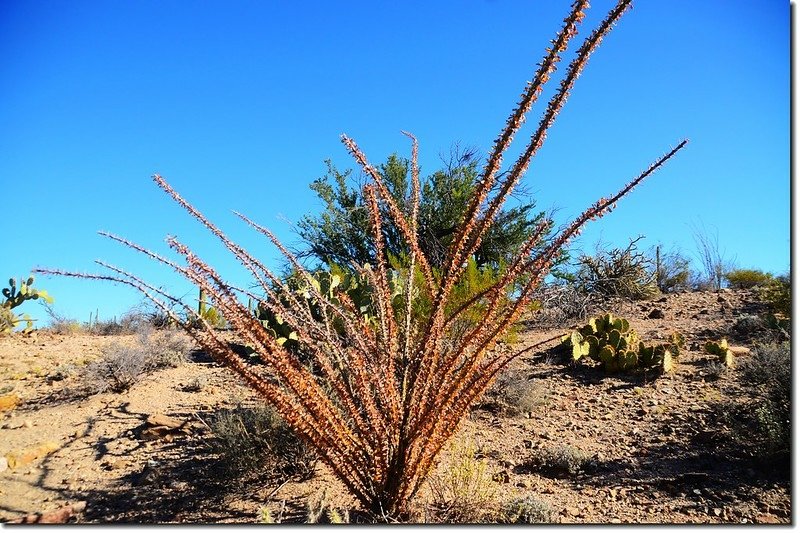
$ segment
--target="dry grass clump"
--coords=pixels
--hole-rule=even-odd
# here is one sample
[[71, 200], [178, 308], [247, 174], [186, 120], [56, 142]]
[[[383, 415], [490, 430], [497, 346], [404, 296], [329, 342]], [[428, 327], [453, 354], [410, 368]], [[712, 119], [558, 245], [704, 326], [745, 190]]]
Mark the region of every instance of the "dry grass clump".
[[530, 416], [543, 406], [547, 405], [550, 401], [548, 390], [544, 384], [538, 380], [533, 380], [524, 372], [506, 370], [500, 374], [486, 393], [481, 407], [491, 411], [511, 417]]
[[312, 478], [318, 459], [313, 450], [296, 436], [291, 429], [271, 407], [253, 407], [239, 406], [232, 409], [218, 411], [208, 423], [214, 435], [213, 448], [221, 455], [229, 473], [240, 475], [248, 472], [282, 480], [293, 478], [303, 480]]
[[[200, 288], [225, 318], [238, 342], [252, 349], [254, 357], [245, 358], [191, 306], [132, 273], [100, 261], [108, 274], [83, 274], [44, 269], [40, 272], [124, 283], [137, 289], [184, 327], [204, 351], [233, 371], [274, 408], [301, 440], [311, 446], [368, 513], [390, 520], [407, 518], [411, 502], [436, 466], [440, 453], [473, 403], [481, 396], [499, 372], [522, 351], [497, 349], [533, 301], [535, 292], [566, 245], [590, 221], [612, 211], [618, 201], [673, 156], [687, 141], [680, 143], [616, 193], [597, 201], [552, 238], [543, 242], [554, 222], [544, 220], [492, 283], [462, 302], [457, 289], [467, 277], [470, 260], [544, 141], [589, 57], [630, 5], [630, 0], [620, 0], [579, 48], [521, 155], [504, 171], [503, 158], [525, 117], [554, 73], [588, 6], [587, 0], [575, 0], [561, 30], [550, 45], [491, 150], [463, 217], [441, 263], [423, 253], [418, 229], [420, 190], [417, 141], [412, 137], [410, 187], [406, 210], [399, 208], [382, 177], [352, 139], [342, 135], [343, 143], [371, 181], [362, 189], [372, 230], [373, 264], [346, 266], [367, 282], [371, 316], [365, 317], [350, 297], [333, 283], [323, 291], [318, 281], [268, 229], [237, 213], [244, 222], [269, 239], [283, 254], [295, 273], [306, 283], [300, 296], [283, 279], [227, 236], [157, 174], [154, 179], [158, 185], [225, 245], [252, 276], [252, 290], [234, 286], [174, 236], [166, 242], [181, 259], [179, 263], [123, 238], [103, 234], [166, 265]], [[301, 352], [309, 357], [308, 366], [264, 327], [243, 302], [248, 297], [283, 318], [294, 333]], [[390, 262], [385, 246], [387, 232], [400, 236], [408, 251], [399, 263]]]
[[496, 520], [499, 493], [497, 485], [493, 480], [485, 460], [476, 458], [477, 446], [473, 443], [465, 440], [450, 445], [450, 456], [429, 479], [428, 484], [431, 496], [431, 502], [428, 508], [428, 521], [450, 523], [475, 523], [492, 522]]

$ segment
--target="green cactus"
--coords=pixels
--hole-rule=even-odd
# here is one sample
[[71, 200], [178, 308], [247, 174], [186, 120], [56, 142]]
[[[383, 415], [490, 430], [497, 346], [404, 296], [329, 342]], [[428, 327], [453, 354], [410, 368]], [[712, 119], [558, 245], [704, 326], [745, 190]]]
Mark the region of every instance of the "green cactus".
[[728, 347], [727, 339], [724, 338], [717, 342], [713, 341], [709, 341], [703, 346], [706, 353], [717, 356], [717, 360], [727, 367], [732, 368], [735, 366], [734, 354]]
[[30, 276], [25, 280], [20, 278], [19, 290], [14, 278], [9, 278], [9, 287], [2, 290], [2, 294], [5, 300], [0, 306], [0, 334], [5, 334], [9, 333], [23, 321], [27, 324], [22, 332], [28, 333], [33, 330], [33, 319], [26, 314], [19, 316], [10, 310], [19, 306], [26, 301], [42, 299], [49, 304], [53, 302], [53, 298], [46, 291], [32, 288], [34, 281], [34, 277]]
[[606, 372], [625, 372], [649, 368], [659, 368], [663, 373], [673, 370], [681, 348], [686, 341], [679, 332], [672, 332], [668, 342], [649, 346], [639, 340], [638, 335], [626, 319], [607, 313], [589, 319], [587, 324], [562, 337], [562, 345], [570, 350], [573, 361], [590, 360], [602, 364]]
[[681, 349], [685, 348], [685, 338], [680, 332], [675, 331], [670, 334], [670, 344], [674, 345]]
[[[215, 307], [208, 305], [206, 291], [201, 288], [199, 290], [197, 314], [205, 320], [212, 327], [221, 329], [227, 326], [227, 322], [220, 312]], [[190, 319], [189, 323], [194, 323], [194, 321]]]
[[[368, 326], [377, 326], [377, 315], [373, 312], [371, 288], [364, 275], [353, 274], [332, 264], [329, 270], [322, 270], [312, 274], [310, 278], [306, 278], [296, 273], [287, 277], [285, 289], [276, 293], [279, 298], [297, 297], [308, 301], [309, 309], [314, 320], [323, 321], [323, 312], [315, 294], [320, 293], [322, 297], [335, 303], [341, 303], [341, 300], [349, 300], [360, 312]], [[278, 344], [290, 350], [298, 350], [299, 346], [297, 333], [284, 321], [280, 314], [276, 314], [263, 302], [257, 302], [252, 312], [261, 323], [265, 330], [275, 337]], [[339, 333], [344, 334], [344, 327], [339, 318], [328, 316], [333, 328]], [[393, 287], [393, 293], [401, 294], [399, 287]]]

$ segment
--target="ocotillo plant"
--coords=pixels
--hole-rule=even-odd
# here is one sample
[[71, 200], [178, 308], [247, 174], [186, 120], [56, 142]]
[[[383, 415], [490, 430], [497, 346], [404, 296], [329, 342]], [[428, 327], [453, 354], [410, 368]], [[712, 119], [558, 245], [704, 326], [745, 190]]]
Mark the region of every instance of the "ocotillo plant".
[[[441, 269], [434, 269], [420, 247], [417, 226], [420, 192], [417, 141], [412, 138], [409, 212], [403, 212], [393, 199], [381, 177], [352, 139], [342, 135], [344, 145], [372, 180], [363, 188], [372, 225], [371, 244], [376, 250], [374, 265], [351, 265], [371, 285], [372, 305], [378, 320], [365, 321], [361, 312], [344, 291], [335, 291], [335, 299], [321, 291], [314, 278], [268, 229], [237, 213], [242, 220], [269, 239], [308, 283], [306, 296], [299, 295], [255, 257], [235, 243], [157, 175], [153, 179], [171, 197], [216, 236], [252, 275], [263, 296], [233, 286], [174, 236], [166, 242], [184, 261], [180, 264], [121, 237], [103, 234], [168, 266], [202, 289], [228, 320], [239, 341], [250, 345], [264, 363], [256, 365], [238, 355], [191, 307], [135, 275], [98, 260], [110, 273], [87, 274], [48, 270], [42, 272], [119, 282], [135, 287], [168, 313], [178, 305], [202, 324], [201, 328], [187, 330], [207, 352], [229, 368], [274, 406], [289, 425], [312, 447], [366, 510], [379, 517], [402, 518], [471, 404], [484, 392], [498, 372], [520, 353], [498, 345], [502, 338], [529, 305], [535, 288], [540, 284], [560, 250], [590, 221], [610, 211], [622, 198], [686, 144], [685, 140], [612, 196], [600, 199], [535, 252], [553, 222], [542, 223], [493, 284], [464, 301], [454, 304], [454, 289], [465, 274], [468, 262], [503, 203], [527, 169], [592, 52], [628, 8], [631, 0], [621, 0], [582, 44], [522, 154], [506, 173], [500, 174], [504, 154], [576, 33], [589, 2], [577, 0], [497, 139]], [[311, 369], [269, 334], [240, 299], [251, 298], [285, 319], [312, 360]], [[399, 232], [410, 250], [402, 294], [392, 294], [399, 273], [385, 259], [384, 236], [388, 228]], [[430, 303], [424, 313], [418, 313], [415, 304], [423, 300]], [[483, 319], [460, 320], [478, 312]], [[325, 311], [312, 316], [310, 305]]]

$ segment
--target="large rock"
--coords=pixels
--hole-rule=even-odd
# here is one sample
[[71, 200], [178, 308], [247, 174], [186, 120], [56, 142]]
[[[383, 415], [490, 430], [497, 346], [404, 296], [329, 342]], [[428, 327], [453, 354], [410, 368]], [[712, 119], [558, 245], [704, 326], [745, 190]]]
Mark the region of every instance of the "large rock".
[[21, 450], [19, 450], [6, 454], [5, 458], [9, 467], [13, 469], [18, 467], [27, 465], [59, 449], [60, 445], [54, 441], [47, 441], [37, 446]]
[[171, 429], [178, 429], [183, 426], [186, 422], [161, 414], [151, 414], [146, 420], [146, 425], [153, 427], [157, 427], [162, 426]]
[[171, 441], [177, 433], [190, 433], [188, 421], [184, 421], [161, 414], [152, 414], [146, 419], [145, 423], [141, 429], [140, 436], [143, 440], [158, 440], [163, 439]]

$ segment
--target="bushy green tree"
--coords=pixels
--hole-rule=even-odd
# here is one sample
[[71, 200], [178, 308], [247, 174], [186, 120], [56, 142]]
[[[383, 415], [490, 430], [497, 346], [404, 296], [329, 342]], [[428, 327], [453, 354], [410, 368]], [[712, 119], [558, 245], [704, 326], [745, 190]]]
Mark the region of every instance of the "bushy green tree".
[[726, 273], [724, 276], [728, 283], [729, 287], [737, 289], [748, 289], [767, 285], [773, 278], [772, 274], [756, 269], [736, 269]]
[[[353, 178], [351, 170], [340, 171], [328, 160], [326, 175], [314, 181], [310, 186], [324, 204], [321, 214], [307, 214], [298, 224], [298, 232], [304, 243], [303, 255], [317, 259], [324, 264], [348, 265], [353, 261], [361, 265], [375, 262], [375, 251], [371, 243], [369, 217], [359, 182]], [[475, 188], [480, 171], [478, 161], [473, 153], [461, 151], [443, 168], [426, 177], [422, 183], [418, 233], [423, 251], [431, 259], [432, 267], [439, 267], [444, 260], [445, 252], [462, 217]], [[545, 215], [534, 211], [534, 203], [529, 194], [522, 194], [520, 204], [501, 211], [488, 231], [474, 257], [479, 266], [490, 265], [496, 268], [512, 255], [517, 248], [532, 232]], [[409, 212], [408, 190], [410, 181], [409, 161], [392, 154], [378, 169], [394, 199], [404, 211]], [[386, 252], [389, 257], [403, 257], [409, 252], [398, 230], [390, 223], [382, 228], [387, 238]], [[391, 220], [389, 213], [383, 213], [385, 220]]]

